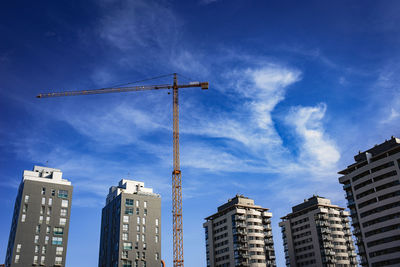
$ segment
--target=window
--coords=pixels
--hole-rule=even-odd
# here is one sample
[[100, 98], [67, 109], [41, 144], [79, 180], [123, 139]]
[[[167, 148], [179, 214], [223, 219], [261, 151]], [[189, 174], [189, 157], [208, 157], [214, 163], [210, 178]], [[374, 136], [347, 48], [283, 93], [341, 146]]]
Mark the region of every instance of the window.
[[146, 230], [146, 226], [142, 226], [142, 231], [144, 234]]
[[34, 264], [38, 264], [38, 256], [34, 256], [33, 263]]
[[44, 205], [45, 205], [46, 201], [46, 199], [47, 198], [43, 197], [42, 198], [41, 204]]
[[140, 211], [140, 209], [138, 208], [136, 208], [136, 215], [139, 215]]
[[143, 243], [143, 248], [145, 251], [147, 247], [146, 243]]
[[122, 240], [127, 241], [128, 239], [128, 233], [123, 233], [122, 236]]
[[140, 224], [140, 217], [137, 217], [137, 224]]
[[40, 233], [40, 229], [41, 225], [37, 225], [36, 227], [36, 231], [34, 232], [39, 233]]
[[144, 201], [144, 208], [147, 208], [147, 201]]
[[51, 228], [52, 227], [48, 226], [46, 228], [46, 234], [50, 234], [51, 230]]
[[58, 193], [58, 197], [61, 198], [68, 198], [68, 191], [66, 190], [59, 190]]
[[145, 252], [142, 252], [142, 259], [145, 259]]
[[125, 210], [125, 214], [132, 215], [133, 215], [133, 208], [128, 208], [128, 206]]
[[147, 209], [145, 207], [144, 211], [144, 215], [147, 216]]
[[132, 199], [126, 199], [125, 205], [128, 206], [134, 206], [134, 200]]
[[38, 243], [39, 241], [39, 235], [35, 235], [34, 239], [34, 243]]
[[42, 254], [45, 254], [46, 252], [46, 246], [42, 246]]
[[139, 245], [138, 247], [138, 242], [135, 242], [135, 249], [138, 249]]
[[53, 230], [53, 234], [56, 235], [63, 235], [63, 228], [61, 227], [54, 227]]
[[43, 221], [43, 216], [39, 216], [39, 223], [42, 223]]
[[47, 245], [49, 242], [49, 236], [45, 236], [45, 244]]
[[39, 245], [35, 245], [34, 251], [36, 254], [39, 253]]
[[158, 234], [159, 232], [159, 228], [157, 227], [155, 227], [155, 233]]
[[54, 196], [55, 196], [55, 194], [56, 190], [54, 189], [51, 190], [51, 195]]
[[123, 260], [122, 263], [122, 267], [132, 267], [132, 261], [128, 260]]
[[68, 200], [63, 199], [61, 203], [61, 207], [66, 208], [68, 207]]
[[45, 261], [45, 256], [41, 256], [41, 262], [40, 260], [41, 265], [44, 265]]
[[48, 207], [47, 211], [47, 215], [51, 215], [52, 208], [50, 207]]
[[158, 243], [159, 239], [159, 236], [157, 234], [155, 237], [155, 243]]
[[49, 224], [50, 222], [50, 217], [46, 217], [46, 224]]
[[157, 251], [155, 254], [155, 260], [157, 260], [158, 262], [159, 258], [159, 253]]
[[123, 222], [125, 223], [129, 223], [129, 216], [123, 216]]
[[140, 234], [137, 234], [136, 237], [136, 241], [139, 241], [140, 239]]
[[122, 251], [122, 258], [128, 258], [128, 251]]
[[22, 214], [21, 218], [21, 222], [25, 222], [26, 218], [26, 214]]
[[159, 219], [156, 219], [155, 221], [155, 225], [158, 226], [159, 224]]
[[61, 265], [62, 263], [62, 257], [55, 257], [55, 265]]
[[145, 236], [146, 235], [142, 234], [142, 242], [145, 242]]
[[143, 261], [143, 267], [146, 267], [146, 261]]
[[45, 210], [45, 206], [41, 206], [40, 214], [44, 214]]
[[139, 207], [139, 200], [136, 200], [136, 206]]
[[130, 242], [124, 242], [123, 245], [123, 249], [126, 250], [132, 250], [132, 243]]
[[136, 252], [136, 259], [139, 259], [140, 257], [140, 252]]
[[17, 253], [21, 252], [21, 249], [22, 245], [21, 244], [17, 244], [16, 251]]
[[63, 217], [67, 216], [67, 209], [65, 208], [61, 208], [60, 215], [61, 216], [65, 216]]
[[25, 195], [25, 201], [24, 199], [25, 203], [28, 203], [29, 199], [29, 195]]
[[134, 267], [138, 267], [139, 265], [138, 266], [138, 262], [137, 259], [134, 263]]
[[123, 231], [128, 231], [129, 229], [129, 225], [127, 224], [123, 224]]
[[20, 255], [16, 255], [15, 258], [15, 263], [19, 263]]
[[145, 224], [146, 222], [146, 218], [144, 216], [142, 219], [142, 223]]
[[52, 200], [54, 199], [50, 198], [48, 200], [48, 205], [52, 206], [50, 205], [52, 205]]
[[66, 224], [66, 218], [60, 218], [59, 225], [61, 226], [65, 226]]
[[41, 194], [44, 195], [45, 195], [46, 191], [46, 188], [42, 188], [42, 190]]
[[28, 206], [29, 205], [25, 204], [24, 203], [22, 212], [25, 213], [27, 212]]
[[136, 227], [136, 231], [139, 232], [140, 232], [140, 225], [137, 225]]
[[62, 255], [63, 253], [63, 247], [56, 247], [56, 255]]
[[52, 244], [55, 245], [62, 245], [62, 237], [53, 237], [52, 240]]

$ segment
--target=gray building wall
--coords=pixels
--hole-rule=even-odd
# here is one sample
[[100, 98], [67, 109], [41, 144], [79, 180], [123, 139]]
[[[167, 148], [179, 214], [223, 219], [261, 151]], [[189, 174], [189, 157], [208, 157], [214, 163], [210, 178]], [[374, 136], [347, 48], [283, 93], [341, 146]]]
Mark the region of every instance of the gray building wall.
[[286, 262], [286, 266], [313, 266], [317, 267], [322, 266], [341, 266], [356, 267], [357, 263], [355, 250], [351, 236], [349, 222], [348, 218], [349, 214], [342, 208], [331, 204], [330, 200], [315, 196], [292, 208], [292, 212], [283, 218], [279, 224], [281, 228]]
[[343, 170], [338, 173], [342, 175], [338, 180], [342, 184], [348, 201], [347, 205], [350, 210], [353, 228], [353, 233], [356, 238], [356, 243], [358, 247], [358, 253], [361, 259], [361, 265], [377, 267], [382, 266], [400, 266], [400, 157], [400, 139], [392, 137], [391, 139], [364, 152], [358, 154], [354, 156], [355, 162]]
[[242, 196], [236, 195], [236, 197], [230, 200], [225, 204], [219, 207], [217, 213], [206, 218], [207, 221], [203, 224], [205, 230], [206, 250], [207, 267], [222, 267], [245, 266], [257, 267], [276, 266], [272, 236], [271, 221], [272, 214], [265, 208], [255, 205], [253, 200]]
[[[143, 187], [143, 183], [123, 179], [118, 187], [111, 187], [106, 204], [102, 211], [101, 235], [99, 257], [99, 267], [135, 266], [146, 267], [161, 266], [161, 200], [160, 196]], [[132, 190], [132, 186], [137, 188]]]
[[61, 178], [62, 174], [60, 170], [46, 167], [35, 166], [33, 172], [29, 171], [24, 171], [24, 176], [19, 188], [16, 200], [10, 233], [5, 265], [8, 267], [29, 266], [65, 266], [67, 247], [73, 188], [68, 181]]

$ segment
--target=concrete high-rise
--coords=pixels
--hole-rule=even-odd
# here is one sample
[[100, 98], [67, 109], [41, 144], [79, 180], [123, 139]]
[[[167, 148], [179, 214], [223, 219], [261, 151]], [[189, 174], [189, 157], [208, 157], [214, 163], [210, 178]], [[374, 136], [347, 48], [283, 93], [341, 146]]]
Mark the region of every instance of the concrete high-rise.
[[382, 266], [400, 266], [400, 151], [400, 139], [392, 137], [391, 139], [364, 152], [360, 152], [354, 156], [355, 162], [338, 173], [344, 176], [340, 176], [339, 181], [343, 186], [347, 198], [354, 229], [353, 233], [356, 238], [356, 242], [361, 260], [361, 265], [377, 267]]
[[276, 266], [275, 259], [275, 255], [272, 238], [271, 221], [272, 213], [268, 212], [268, 208], [263, 208], [254, 204], [254, 200], [248, 198], [241, 195], [237, 195], [233, 198], [228, 200], [228, 202], [218, 207], [218, 212], [206, 218], [207, 221], [203, 224], [205, 231], [207, 267], [223, 267], [246, 266], [257, 267]]
[[342, 208], [331, 204], [330, 200], [317, 196], [313, 196], [302, 203], [293, 207], [291, 213], [285, 216], [279, 224], [281, 228], [286, 262], [286, 266], [296, 267], [303, 266], [329, 266], [333, 267], [340, 266], [356, 267], [357, 263], [355, 250], [351, 236], [348, 216], [350, 215]]
[[45, 266], [65, 266], [68, 236], [72, 194], [73, 188], [71, 184], [68, 180], [62, 179], [62, 172], [58, 169], [38, 166], [34, 166], [33, 171], [24, 171], [22, 181], [19, 187], [14, 209], [5, 263], [5, 267]]
[[150, 267], [161, 266], [161, 200], [160, 195], [153, 193], [153, 189], [144, 187], [144, 183], [130, 180], [124, 179], [120, 181], [118, 186], [113, 186], [109, 189], [109, 193], [106, 200], [106, 204], [102, 211], [101, 233], [99, 257], [99, 267]]

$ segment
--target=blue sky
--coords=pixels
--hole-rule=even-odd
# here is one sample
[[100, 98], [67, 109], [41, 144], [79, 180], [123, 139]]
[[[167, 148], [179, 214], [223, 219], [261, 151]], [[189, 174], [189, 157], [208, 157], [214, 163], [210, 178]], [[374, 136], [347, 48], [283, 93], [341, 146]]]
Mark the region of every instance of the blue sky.
[[[273, 230], [278, 266], [284, 266], [283, 248], [278, 222], [294, 205], [315, 194], [331, 198], [334, 203], [344, 207], [345, 203], [337, 172], [351, 163], [355, 154], [387, 139], [392, 135], [399, 136], [400, 108], [400, 45], [400, 1], [244, 1], [230, 0], [168, 1], [141, 0], [129, 1], [100, 0], [96, 1], [2, 1], [0, 9], [0, 188], [0, 261], [4, 261], [14, 202], [23, 169], [32, 169], [34, 164], [60, 168], [75, 187], [68, 248], [67, 266], [97, 266], [100, 231], [100, 218], [108, 188], [123, 178], [140, 180], [162, 195], [162, 256], [170, 267], [172, 263], [171, 173], [172, 167], [172, 100], [166, 91], [156, 91], [36, 100], [35, 95], [41, 92], [95, 88], [130, 82], [174, 72], [182, 74], [180, 82], [210, 81], [210, 90], [191, 89], [181, 90], [181, 165], [184, 189], [184, 243], [186, 267], [205, 266], [204, 218], [238, 192], [252, 198], [258, 204], [271, 209], [273, 216]], [[172, 79], [166, 77], [146, 84], [170, 83]]]

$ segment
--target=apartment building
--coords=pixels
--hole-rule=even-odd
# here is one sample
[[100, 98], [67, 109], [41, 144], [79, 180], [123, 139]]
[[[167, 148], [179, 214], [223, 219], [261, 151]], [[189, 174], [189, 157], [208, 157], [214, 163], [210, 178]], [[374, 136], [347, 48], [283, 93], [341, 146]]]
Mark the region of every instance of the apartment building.
[[73, 188], [71, 184], [68, 180], [62, 178], [62, 172], [58, 169], [39, 166], [34, 166], [33, 171], [24, 170], [23, 176], [16, 199], [12, 221], [5, 263], [5, 267], [48, 266], [65, 266], [72, 195]]
[[207, 267], [231, 267], [235, 266], [268, 267], [276, 266], [272, 236], [271, 221], [272, 213], [268, 212], [268, 209], [254, 204], [254, 200], [248, 198], [241, 195], [237, 195], [233, 198], [228, 200], [228, 202], [218, 207], [218, 212], [206, 218], [203, 226], [205, 230], [206, 248]]
[[122, 179], [117, 186], [112, 186], [106, 199], [106, 204], [102, 211], [101, 233], [99, 257], [99, 267], [150, 267], [161, 266], [161, 200], [160, 195], [153, 193], [153, 189], [144, 187], [144, 183], [130, 180]]
[[385, 266], [400, 266], [400, 139], [393, 137], [391, 139], [368, 150], [363, 152], [359, 152], [354, 158], [355, 162], [350, 165], [345, 169], [338, 173], [344, 176], [339, 177], [339, 181], [343, 186], [348, 203], [347, 204], [351, 214], [352, 222], [354, 229], [353, 233], [356, 238], [356, 242], [361, 260], [361, 265], [374, 267]]
[[309, 266], [356, 267], [357, 265], [356, 255], [350, 230], [349, 219], [348, 220], [349, 213], [342, 208], [331, 204], [331, 200], [318, 196], [313, 196], [302, 203], [293, 207], [291, 213], [281, 218], [283, 220], [278, 224], [281, 228], [286, 262], [286, 266], [291, 267]]

